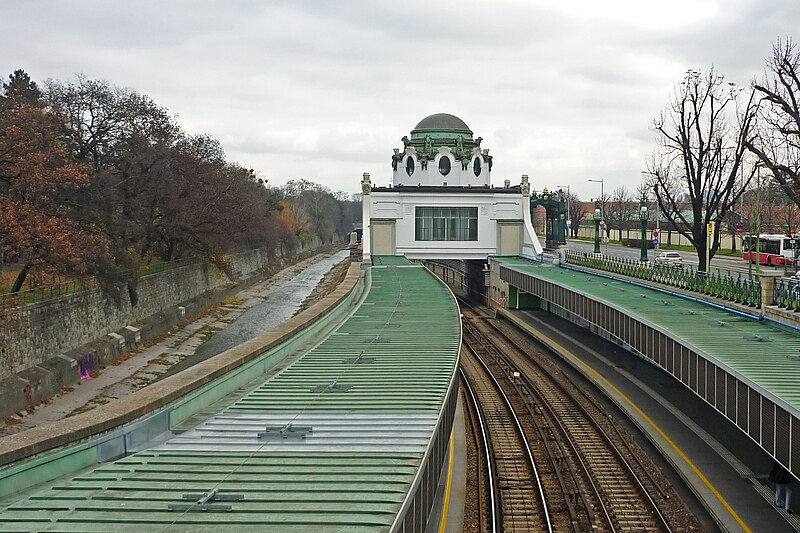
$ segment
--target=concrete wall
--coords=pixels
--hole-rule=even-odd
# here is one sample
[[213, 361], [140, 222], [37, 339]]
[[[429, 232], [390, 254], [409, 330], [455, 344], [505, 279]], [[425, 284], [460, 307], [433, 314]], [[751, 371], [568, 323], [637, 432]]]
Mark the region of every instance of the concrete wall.
[[[210, 307], [271, 270], [276, 270], [293, 260], [279, 255], [270, 258], [266, 249], [256, 249], [229, 255], [220, 267], [199, 262], [142, 277], [136, 283], [134, 304], [127, 290], [123, 290], [117, 303], [106, 297], [97, 288], [5, 311], [5, 319], [9, 324], [0, 342], [0, 417], [10, 414], [50, 397], [66, 385], [72, 384], [147, 340], [162, 334], [189, 317]], [[320, 247], [320, 242], [312, 242], [298, 252], [306, 254]]]

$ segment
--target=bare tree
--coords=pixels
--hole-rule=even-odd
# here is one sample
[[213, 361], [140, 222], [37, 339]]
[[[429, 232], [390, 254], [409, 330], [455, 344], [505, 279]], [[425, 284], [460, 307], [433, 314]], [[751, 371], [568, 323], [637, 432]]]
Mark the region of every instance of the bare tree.
[[628, 228], [630, 219], [638, 209], [638, 204], [635, 203], [631, 194], [625, 186], [618, 186], [612, 193], [606, 206], [605, 221], [610, 234], [610, 230], [617, 230], [620, 242], [623, 240], [623, 230]]
[[772, 56], [767, 59], [767, 70], [762, 81], [754, 83], [755, 92], [761, 97], [759, 108], [760, 127], [758, 136], [746, 142], [747, 148], [755, 154], [765, 167], [769, 169], [786, 194], [796, 205], [800, 206], [800, 49], [790, 38], [785, 41], [778, 40], [773, 46]]
[[[745, 146], [753, 137], [756, 105], [753, 91], [742, 99], [742, 91], [731, 84], [726, 89], [723, 77], [712, 68], [706, 74], [690, 69], [664, 111], [654, 121], [653, 127], [660, 147], [648, 163], [648, 171], [660, 211], [673, 223], [677, 231], [688, 239], [697, 251], [701, 271], [706, 268], [707, 224], [714, 219], [722, 220], [747, 187], [756, 172], [756, 167], [748, 158]], [[710, 260], [719, 248], [719, 233], [721, 224], [716, 224], [710, 248]]]
[[577, 237], [581, 220], [586, 215], [587, 211], [583, 202], [579, 198], [577, 194], [569, 191], [564, 195], [568, 205], [568, 215], [570, 223], [570, 233], [573, 238]]

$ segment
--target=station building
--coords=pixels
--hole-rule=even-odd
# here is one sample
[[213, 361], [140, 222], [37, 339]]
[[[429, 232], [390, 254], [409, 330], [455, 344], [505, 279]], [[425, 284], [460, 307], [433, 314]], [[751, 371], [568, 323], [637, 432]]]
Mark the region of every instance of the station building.
[[409, 259], [429, 259], [471, 261], [480, 260], [484, 263], [491, 255], [518, 255], [530, 257], [543, 252], [531, 222], [530, 201], [530, 187], [527, 176], [523, 176], [520, 184], [512, 185], [508, 179], [500, 188], [491, 183], [492, 158], [488, 149], [481, 146], [482, 137], [473, 138], [473, 131], [458, 117], [444, 113], [437, 113], [421, 120], [408, 136], [402, 138], [403, 148], [395, 148], [391, 158], [392, 170], [391, 182], [383, 186], [372, 183], [369, 174], [364, 174], [362, 182], [363, 202], [363, 246], [364, 260], [369, 261], [372, 255], [388, 256], [403, 255]]

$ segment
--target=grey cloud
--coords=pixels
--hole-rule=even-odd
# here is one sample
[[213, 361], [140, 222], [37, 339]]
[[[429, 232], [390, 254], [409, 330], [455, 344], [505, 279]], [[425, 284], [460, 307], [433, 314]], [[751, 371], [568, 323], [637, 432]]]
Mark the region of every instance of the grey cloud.
[[333, 189], [357, 191], [359, 175], [366, 170], [382, 182], [388, 182], [390, 152], [421, 118], [434, 112], [450, 112], [463, 118], [495, 156], [494, 176], [516, 180], [523, 171], [550, 185], [570, 184], [582, 196], [596, 195], [586, 178], [604, 175], [610, 182], [634, 187], [647, 155], [654, 147], [650, 121], [665, 105], [673, 87], [687, 68], [715, 65], [733, 81], [744, 85], [761, 72], [772, 41], [795, 30], [800, 3], [780, 0], [729, 0], [714, 19], [668, 28], [644, 29], [623, 21], [574, 16], [545, 1], [378, 2], [364, 1], [319, 2], [314, 0], [197, 2], [188, 0], [127, 2], [74, 0], [66, 4], [33, 0], [5, 5], [6, 44], [0, 60], [0, 76], [22, 67], [38, 80], [69, 77], [76, 71], [134, 88], [167, 107], [190, 133], [208, 133], [221, 139], [230, 157], [265, 174], [274, 185], [299, 176], [317, 179]]

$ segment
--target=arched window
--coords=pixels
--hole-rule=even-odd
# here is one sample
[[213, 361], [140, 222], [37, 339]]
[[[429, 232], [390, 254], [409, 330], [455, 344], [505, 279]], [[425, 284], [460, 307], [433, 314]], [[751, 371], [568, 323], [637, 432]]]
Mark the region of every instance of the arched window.
[[440, 158], [439, 163], [439, 172], [444, 176], [448, 175], [451, 169], [451, 163], [449, 157], [445, 155]]
[[480, 175], [482, 168], [481, 159], [479, 156], [474, 158], [473, 169], [474, 174], [476, 177]]
[[413, 157], [409, 156], [407, 159], [406, 163], [406, 167], [405, 169], [408, 176], [410, 176], [414, 173], [415, 169], [415, 162]]

